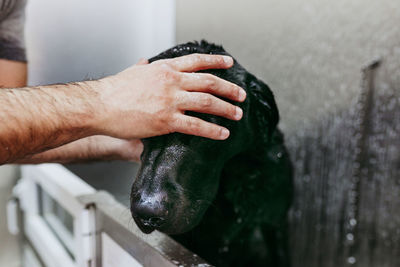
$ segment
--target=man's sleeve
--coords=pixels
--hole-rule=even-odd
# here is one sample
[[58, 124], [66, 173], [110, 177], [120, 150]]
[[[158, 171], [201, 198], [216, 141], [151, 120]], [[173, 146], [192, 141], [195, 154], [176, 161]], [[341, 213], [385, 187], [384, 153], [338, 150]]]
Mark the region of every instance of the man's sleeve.
[[24, 38], [24, 32], [25, 10], [26, 0], [0, 0], [0, 2], [3, 6], [0, 11], [0, 59], [5, 59], [17, 61], [26, 62], [26, 58]]

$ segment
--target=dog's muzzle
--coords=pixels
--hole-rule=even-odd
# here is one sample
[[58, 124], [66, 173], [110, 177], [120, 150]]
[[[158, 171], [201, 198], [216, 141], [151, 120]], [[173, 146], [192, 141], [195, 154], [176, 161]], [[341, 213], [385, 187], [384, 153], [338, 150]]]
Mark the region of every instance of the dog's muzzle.
[[166, 196], [155, 195], [153, 196], [142, 197], [138, 195], [136, 199], [133, 197], [131, 204], [131, 212], [134, 219], [140, 230], [147, 234], [150, 233], [156, 229], [161, 229], [167, 221], [169, 213], [169, 209], [167, 203]]

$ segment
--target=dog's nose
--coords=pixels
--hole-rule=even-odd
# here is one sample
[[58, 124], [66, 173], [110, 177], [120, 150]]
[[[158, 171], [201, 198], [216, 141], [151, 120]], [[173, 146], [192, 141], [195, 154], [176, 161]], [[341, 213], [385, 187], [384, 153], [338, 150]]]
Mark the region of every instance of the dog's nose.
[[157, 201], [156, 202], [148, 201], [140, 201], [136, 202], [131, 202], [131, 211], [134, 218], [140, 229], [145, 232], [151, 232], [152, 230], [160, 228], [165, 222], [168, 214], [168, 210], [164, 204]]
[[146, 203], [142, 204], [140, 204], [132, 206], [132, 211], [134, 214], [144, 225], [154, 227], [159, 227], [164, 223], [165, 219], [165, 213], [166, 213], [163, 209], [159, 207], [155, 207], [152, 205], [146, 205]]

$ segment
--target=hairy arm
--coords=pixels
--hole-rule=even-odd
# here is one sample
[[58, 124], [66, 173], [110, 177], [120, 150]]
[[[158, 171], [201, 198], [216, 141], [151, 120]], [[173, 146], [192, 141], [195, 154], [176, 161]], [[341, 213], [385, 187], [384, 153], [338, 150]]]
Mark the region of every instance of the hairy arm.
[[[198, 118], [186, 115], [184, 111], [191, 111], [207, 113], [225, 117], [234, 120], [239, 120], [242, 116], [242, 109], [213, 95], [214, 94], [236, 101], [245, 101], [245, 91], [236, 85], [212, 75], [192, 72], [204, 69], [217, 68], [230, 68], [233, 63], [232, 57], [192, 54], [187, 56], [155, 62], [148, 64], [143, 62], [114, 75], [95, 81], [66, 84], [0, 90], [0, 164], [17, 162], [34, 163], [49, 161], [67, 162], [76, 157], [83, 159], [100, 157], [100, 153], [94, 153], [93, 141], [81, 141], [62, 148], [45, 152], [80, 139], [95, 135], [103, 135], [120, 139], [120, 142], [176, 132], [201, 136], [218, 140], [223, 140], [229, 137], [229, 130]], [[136, 154], [141, 152], [141, 145], [134, 142]], [[110, 149], [103, 156], [115, 155], [115, 150]], [[92, 153], [75, 151], [75, 149], [90, 149]], [[119, 151], [121, 156], [127, 151]], [[110, 148], [107, 144], [103, 142], [104, 146]]]
[[[90, 136], [59, 147], [36, 154], [26, 156], [22, 159], [17, 160], [13, 163], [30, 164], [37, 164], [47, 162], [67, 163], [92, 161], [97, 160], [122, 160], [138, 162], [140, 161], [140, 156], [143, 149], [143, 145], [139, 139], [127, 140], [104, 136]], [[27, 78], [27, 64], [24, 62], [2, 59], [0, 59], [0, 88], [14, 88], [26, 86]]]
[[55, 85], [32, 88], [6, 89], [0, 90], [0, 163], [10, 163], [27, 156], [60, 146], [75, 140], [89, 136], [94, 134], [94, 128], [91, 127], [94, 123], [95, 106], [99, 104], [96, 92], [89, 89], [89, 85], [85, 83], [76, 83], [67, 85]]

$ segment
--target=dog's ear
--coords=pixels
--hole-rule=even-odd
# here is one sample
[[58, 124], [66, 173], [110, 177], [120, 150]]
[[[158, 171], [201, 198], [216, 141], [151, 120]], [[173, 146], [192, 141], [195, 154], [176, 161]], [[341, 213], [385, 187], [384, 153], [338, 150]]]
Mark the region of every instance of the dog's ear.
[[279, 121], [279, 114], [275, 100], [272, 92], [268, 86], [262, 81], [258, 79], [252, 74], [248, 73], [247, 75], [246, 82], [247, 87], [255, 101], [254, 102], [254, 108], [257, 120], [261, 129], [267, 125], [267, 130], [265, 133], [269, 140], [271, 137], [273, 132], [274, 132]]

